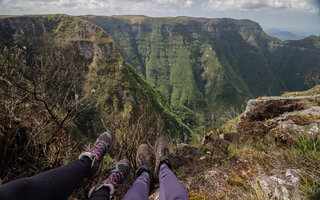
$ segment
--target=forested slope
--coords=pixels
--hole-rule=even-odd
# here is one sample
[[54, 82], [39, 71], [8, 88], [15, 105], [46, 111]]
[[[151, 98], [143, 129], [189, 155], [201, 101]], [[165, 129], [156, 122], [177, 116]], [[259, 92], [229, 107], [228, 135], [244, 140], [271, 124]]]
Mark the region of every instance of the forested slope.
[[267, 35], [262, 29], [258, 23], [248, 20], [194, 18], [190, 17], [160, 18], [154, 18], [143, 16], [112, 16], [108, 17], [96, 16], [82, 16], [87, 20], [98, 25], [108, 32], [119, 46], [125, 59], [137, 69], [150, 82], [159, 87], [168, 102], [173, 106], [185, 106], [195, 111], [209, 113], [222, 107], [235, 106], [239, 108], [250, 98], [265, 95], [279, 95], [282, 91], [303, 90], [315, 85], [315, 83], [306, 84], [306, 80], [310, 79], [312, 75], [319, 74], [320, 65], [319, 56], [319, 37], [313, 36], [297, 41], [283, 41]]

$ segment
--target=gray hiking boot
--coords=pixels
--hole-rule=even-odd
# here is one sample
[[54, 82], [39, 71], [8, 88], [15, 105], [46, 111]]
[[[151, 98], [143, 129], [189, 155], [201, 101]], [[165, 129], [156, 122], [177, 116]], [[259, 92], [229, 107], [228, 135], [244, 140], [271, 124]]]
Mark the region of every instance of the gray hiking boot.
[[140, 145], [137, 151], [136, 159], [136, 163], [138, 168], [136, 172], [137, 177], [139, 177], [140, 176], [143, 171], [144, 173], [144, 171], [149, 173], [150, 177], [152, 177], [152, 172], [151, 168], [152, 164], [152, 154], [150, 149], [147, 144], [144, 144]]
[[169, 158], [169, 153], [170, 155], [169, 148], [169, 143], [167, 139], [168, 138], [163, 137], [159, 137], [156, 142], [155, 147], [155, 157], [156, 159], [155, 164], [154, 175], [156, 179], [158, 179], [158, 175], [160, 167], [161, 164], [163, 163], [167, 164], [168, 167], [172, 169], [172, 165]]
[[130, 163], [127, 159], [123, 159], [123, 160], [118, 161], [115, 165], [111, 170], [108, 177], [100, 183], [99, 183], [91, 188], [89, 192], [88, 197], [89, 197], [89, 199], [93, 192], [97, 191], [103, 187], [108, 187], [110, 190], [110, 199], [111, 199], [113, 194], [114, 194], [115, 189], [126, 179], [130, 171]]
[[94, 177], [98, 176], [101, 171], [102, 167], [103, 158], [106, 153], [112, 148], [114, 140], [114, 136], [112, 132], [108, 131], [102, 133], [97, 139], [92, 148], [90, 148], [90, 146], [85, 147], [84, 152], [80, 153], [79, 159], [84, 158], [82, 157], [87, 157], [92, 160], [91, 169], [89, 176], [90, 177]]

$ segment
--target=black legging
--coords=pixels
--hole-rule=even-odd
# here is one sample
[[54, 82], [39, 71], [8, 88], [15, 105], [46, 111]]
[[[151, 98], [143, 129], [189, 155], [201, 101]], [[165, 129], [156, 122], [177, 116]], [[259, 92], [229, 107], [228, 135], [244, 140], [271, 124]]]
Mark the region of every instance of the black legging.
[[[89, 174], [91, 166], [92, 161], [88, 158], [84, 157], [84, 158], [72, 162], [67, 165], [57, 168], [49, 170], [31, 177], [21, 179], [10, 182], [0, 186], [0, 200], [19, 200], [23, 199], [28, 200], [62, 200], [67, 199], [79, 183], [83, 181]], [[90, 200], [109, 200], [109, 188], [102, 188], [102, 189], [92, 194]]]

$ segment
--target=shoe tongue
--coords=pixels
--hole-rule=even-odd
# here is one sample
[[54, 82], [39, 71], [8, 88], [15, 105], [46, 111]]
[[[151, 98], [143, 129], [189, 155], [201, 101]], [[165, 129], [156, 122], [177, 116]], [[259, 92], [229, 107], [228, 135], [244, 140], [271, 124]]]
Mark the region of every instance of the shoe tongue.
[[123, 165], [119, 165], [118, 168], [118, 170], [122, 172], [124, 174], [130, 173], [129, 172], [129, 168], [127, 166]]
[[168, 148], [164, 148], [163, 152], [164, 154], [165, 155], [169, 155], [169, 149]]
[[111, 141], [108, 135], [107, 136], [106, 134], [102, 136], [100, 140], [102, 140], [106, 142], [106, 143], [110, 143]]

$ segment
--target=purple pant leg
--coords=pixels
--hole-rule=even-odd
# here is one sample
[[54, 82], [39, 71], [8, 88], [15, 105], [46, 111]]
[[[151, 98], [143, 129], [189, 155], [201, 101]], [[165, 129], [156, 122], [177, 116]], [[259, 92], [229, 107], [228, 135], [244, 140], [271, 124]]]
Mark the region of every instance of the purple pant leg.
[[124, 200], [148, 200], [150, 184], [150, 177], [148, 173], [147, 172], [143, 172], [137, 179], [132, 186], [128, 191], [123, 199]]
[[188, 194], [183, 186], [179, 181], [174, 174], [166, 164], [162, 164], [160, 168], [159, 175], [160, 190], [159, 199], [162, 200], [189, 200]]

